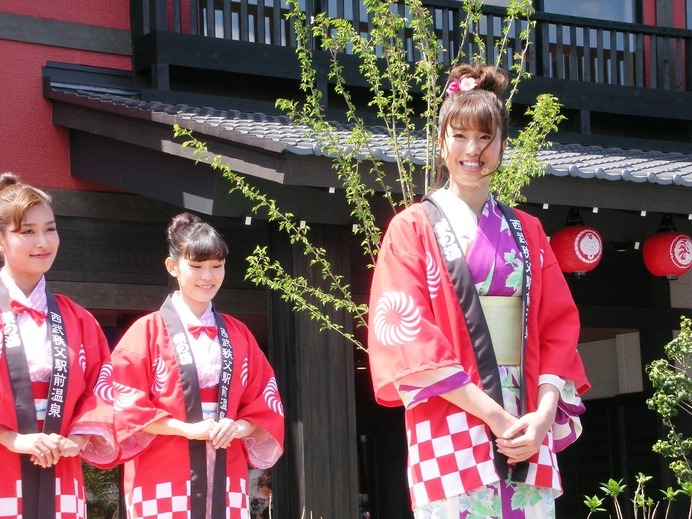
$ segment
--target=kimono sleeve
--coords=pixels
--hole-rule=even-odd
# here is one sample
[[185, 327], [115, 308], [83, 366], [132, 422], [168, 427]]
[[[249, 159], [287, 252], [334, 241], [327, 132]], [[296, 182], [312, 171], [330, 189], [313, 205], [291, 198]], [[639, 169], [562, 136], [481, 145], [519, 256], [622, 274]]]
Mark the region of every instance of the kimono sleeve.
[[[83, 373], [84, 389], [75, 401], [72, 417], [67, 433], [88, 435], [89, 439], [81, 454], [82, 458], [90, 464], [98, 466], [107, 466], [117, 458], [118, 450], [113, 422], [113, 409], [110, 388], [110, 350], [104, 334], [95, 318], [85, 309], [63, 296], [56, 295], [63, 318], [63, 323], [66, 329], [68, 342], [76, 350]], [[77, 344], [77, 336], [81, 342]]]
[[144, 451], [157, 436], [143, 431], [146, 426], [160, 419], [171, 415], [168, 411], [158, 408], [152, 400], [150, 388], [152, 388], [154, 364], [150, 353], [155, 342], [165, 332], [156, 329], [156, 321], [147, 315], [134, 323], [125, 333], [112, 353], [115, 423], [116, 432], [121, 451], [121, 461], [126, 461]]
[[541, 269], [541, 289], [537, 322], [540, 357], [540, 374], [554, 374], [564, 379], [573, 381], [578, 393], [582, 394], [590, 388], [581, 359], [577, 350], [580, 328], [579, 314], [562, 271], [541, 227], [539, 237], [542, 256], [540, 263]]
[[417, 206], [412, 207], [394, 217], [383, 240], [374, 272], [369, 303], [369, 318], [368, 351], [374, 390], [377, 401], [383, 405], [394, 406], [403, 404], [395, 386], [399, 379], [420, 372], [448, 366], [462, 366], [460, 355], [451, 340], [451, 316], [462, 318], [457, 300], [445, 301], [442, 295], [442, 285], [450, 282], [446, 269], [434, 247], [425, 247], [431, 240], [429, 234], [433, 232], [422, 209]]
[[[260, 469], [268, 468], [274, 465], [283, 452], [284, 430], [284, 414], [283, 405], [279, 394], [274, 371], [249, 330], [239, 322], [233, 320], [237, 333], [236, 337], [232, 337], [232, 343], [242, 339], [247, 345], [248, 356], [246, 365], [241, 368], [241, 379], [242, 393], [239, 399], [239, 403], [236, 419], [245, 419], [257, 426], [253, 433], [243, 439], [249, 462], [254, 467]], [[225, 316], [228, 324], [230, 319]]]

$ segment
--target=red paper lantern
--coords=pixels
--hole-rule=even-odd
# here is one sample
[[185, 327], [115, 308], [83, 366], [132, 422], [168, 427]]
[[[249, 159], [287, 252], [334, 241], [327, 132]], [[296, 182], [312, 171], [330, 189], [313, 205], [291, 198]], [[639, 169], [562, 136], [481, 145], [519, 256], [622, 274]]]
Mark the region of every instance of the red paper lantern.
[[566, 273], [574, 273], [579, 277], [592, 270], [598, 265], [602, 257], [603, 250], [601, 237], [595, 229], [584, 225], [568, 225], [556, 233], [551, 240], [551, 246], [557, 258], [561, 270]]
[[672, 280], [685, 273], [692, 268], [692, 238], [683, 233], [672, 230], [667, 230], [658, 233], [648, 238], [643, 244], [643, 257], [646, 268], [653, 276], [665, 277]]

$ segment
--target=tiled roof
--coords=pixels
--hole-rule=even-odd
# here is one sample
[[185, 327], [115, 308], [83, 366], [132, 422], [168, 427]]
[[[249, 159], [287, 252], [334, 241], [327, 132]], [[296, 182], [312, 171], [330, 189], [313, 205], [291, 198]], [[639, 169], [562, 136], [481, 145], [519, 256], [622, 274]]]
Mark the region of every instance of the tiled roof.
[[[53, 85], [53, 93], [67, 94], [62, 100], [91, 105], [96, 108], [168, 124], [176, 123], [201, 134], [214, 135], [229, 141], [241, 141], [259, 147], [301, 155], [329, 155], [306, 127], [295, 124], [286, 116], [254, 113], [142, 101], [124, 92], [111, 93], [77, 90], [69, 86]], [[583, 178], [692, 187], [692, 155], [636, 150], [560, 144], [555, 143], [551, 148], [542, 151], [538, 154], [546, 166], [547, 173], [559, 177], [569, 176]], [[370, 150], [374, 158], [384, 161], [396, 161], [385, 127], [371, 127]], [[423, 134], [409, 145], [409, 155], [415, 163], [424, 164], [426, 157]], [[342, 143], [346, 143], [353, 126], [334, 122], [333, 126]]]

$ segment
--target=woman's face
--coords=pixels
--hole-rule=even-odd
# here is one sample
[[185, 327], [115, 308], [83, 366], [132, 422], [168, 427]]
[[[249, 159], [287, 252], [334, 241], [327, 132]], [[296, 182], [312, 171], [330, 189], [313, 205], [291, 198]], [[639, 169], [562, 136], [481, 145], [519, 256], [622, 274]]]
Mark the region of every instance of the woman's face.
[[225, 276], [225, 260], [212, 260], [196, 261], [182, 258], [177, 261], [169, 257], [166, 261], [166, 267], [170, 274], [177, 279], [182, 299], [196, 315], [201, 316], [220, 288]]
[[50, 269], [55, 259], [60, 242], [52, 208], [47, 203], [40, 203], [33, 206], [26, 211], [20, 229], [16, 230], [5, 230], [0, 236], [0, 241], [5, 261], [4, 268], [21, 289], [25, 291], [34, 289], [42, 275]]
[[494, 135], [478, 129], [464, 128], [454, 124], [449, 124], [440, 142], [441, 157], [449, 171], [450, 179], [450, 189], [457, 195], [467, 189], [483, 189], [487, 191], [490, 177], [500, 164], [505, 145], [498, 132]]

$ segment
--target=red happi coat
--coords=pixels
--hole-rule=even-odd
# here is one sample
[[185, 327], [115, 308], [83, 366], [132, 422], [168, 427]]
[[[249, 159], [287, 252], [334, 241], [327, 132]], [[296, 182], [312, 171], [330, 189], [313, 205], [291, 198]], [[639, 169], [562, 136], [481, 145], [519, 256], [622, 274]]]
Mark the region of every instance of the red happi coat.
[[[435, 233], [422, 206], [415, 204], [393, 218], [385, 236], [377, 261], [370, 295], [369, 358], [376, 399], [380, 404], [390, 406], [402, 405], [394, 382], [408, 375], [447, 366], [461, 366], [478, 386], [482, 386], [464, 316], [440, 251]], [[500, 480], [493, 462], [491, 430], [479, 419], [436, 395], [406, 410], [406, 429], [409, 453], [408, 474], [413, 507], [417, 508], [429, 502], [461, 494]], [[565, 280], [538, 219], [520, 211], [516, 212], [522, 224], [530, 255], [532, 275], [529, 297], [528, 335], [525, 347], [524, 383], [526, 387], [527, 411], [535, 411], [537, 404], [538, 376], [545, 374], [556, 375], [566, 380], [572, 380], [580, 394], [589, 387], [576, 347], [580, 328], [578, 313]], [[530, 460], [527, 483], [561, 490], [550, 433], [542, 451]]]
[[[81, 456], [67, 458], [62, 456], [55, 467], [56, 479], [55, 510], [57, 519], [83, 519], [86, 515], [86, 500], [81, 463], [82, 459], [97, 466], [106, 466], [118, 457], [113, 426], [113, 411], [110, 402], [110, 352], [107, 342], [99, 325], [90, 313], [66, 297], [56, 294], [55, 298], [61, 313], [67, 339], [69, 364], [69, 377], [60, 434], [66, 437], [76, 427], [78, 432], [91, 431], [91, 438]], [[21, 496], [21, 481], [20, 456], [0, 445], [0, 465], [3, 475], [0, 479], [0, 518], [16, 518], [22, 516], [22, 499], [38, 499], [37, 492], [30, 496]], [[3, 357], [0, 361], [0, 425], [15, 431], [18, 429], [13, 395], [6, 360], [2, 349]]]
[[[166, 416], [187, 422], [178, 362], [160, 313], [155, 312], [136, 321], [120, 340], [112, 355], [115, 396], [115, 422], [123, 463], [123, 489], [128, 518], [156, 518], [163, 514], [172, 519], [187, 519], [191, 505], [190, 492], [190, 459], [187, 439], [180, 436], [151, 435], [141, 429]], [[227, 416], [233, 420], [245, 419], [259, 426], [252, 435], [261, 434], [266, 449], [259, 453], [247, 448], [242, 440], [234, 440], [227, 450], [226, 503], [226, 517], [233, 519], [248, 519], [248, 463], [257, 468], [268, 468], [276, 462], [283, 450], [283, 410], [272, 368], [246, 326], [228, 315], [222, 315], [232, 344], [234, 360]]]

